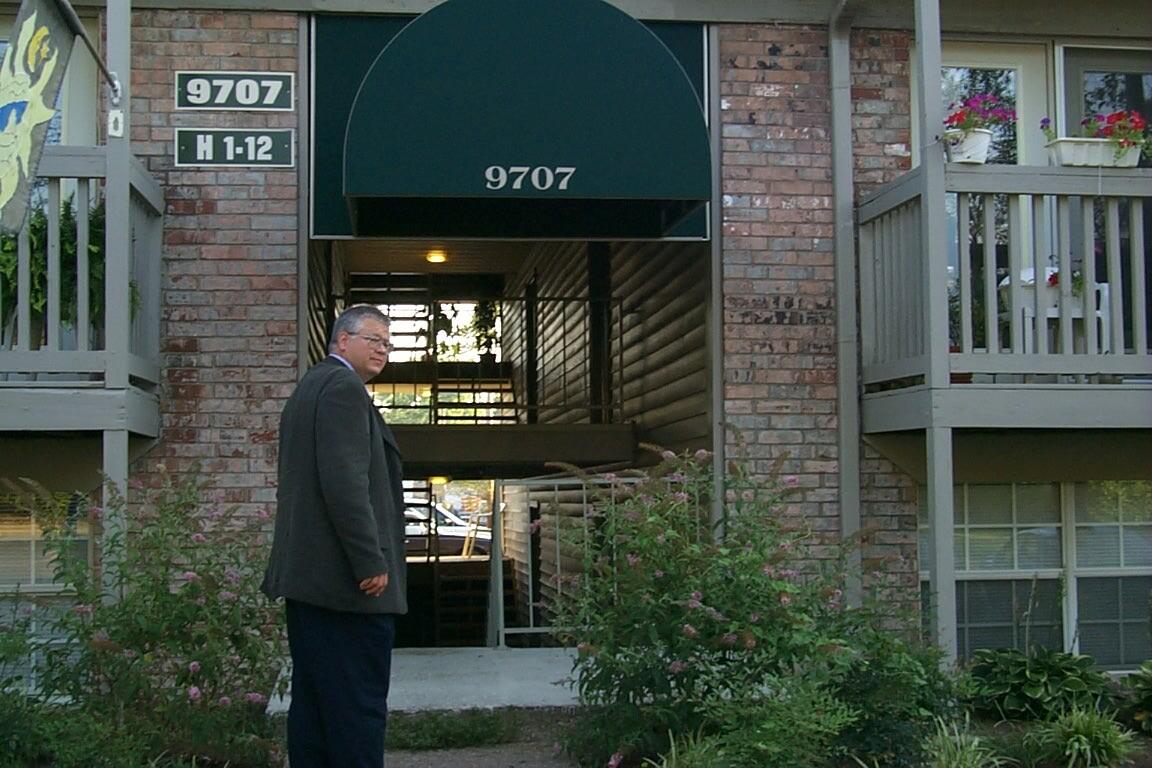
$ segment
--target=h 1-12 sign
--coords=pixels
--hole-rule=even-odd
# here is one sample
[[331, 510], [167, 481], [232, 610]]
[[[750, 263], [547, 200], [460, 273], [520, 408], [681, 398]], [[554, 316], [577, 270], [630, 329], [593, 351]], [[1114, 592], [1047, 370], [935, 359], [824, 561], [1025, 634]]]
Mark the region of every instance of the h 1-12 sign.
[[230, 129], [176, 128], [176, 166], [290, 167], [294, 167], [294, 131], [290, 129]]

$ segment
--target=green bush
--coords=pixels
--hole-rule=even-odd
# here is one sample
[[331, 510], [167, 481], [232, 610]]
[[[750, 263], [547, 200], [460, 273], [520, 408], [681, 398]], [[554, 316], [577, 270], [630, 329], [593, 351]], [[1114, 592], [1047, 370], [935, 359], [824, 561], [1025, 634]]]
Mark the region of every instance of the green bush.
[[[566, 745], [586, 765], [636, 765], [665, 751], [669, 732], [678, 740], [692, 733], [719, 740], [733, 766], [814, 765], [850, 750], [838, 740], [852, 727], [873, 754], [890, 754], [907, 732], [887, 721], [926, 720], [943, 701], [907, 694], [913, 687], [936, 679], [910, 647], [882, 629], [887, 620], [877, 609], [847, 608], [842, 590], [848, 579], [847, 555], [780, 515], [780, 502], [790, 483], [753, 478], [738, 462], [730, 462], [720, 526], [712, 525], [711, 454], [700, 450], [692, 456], [662, 452], [658, 466], [626, 478], [606, 477], [612, 488], [597, 500], [590, 523], [569, 522], [558, 534], [570, 551], [583, 553], [583, 577], [556, 583], [551, 605], [563, 639], [576, 645], [575, 680], [585, 712]], [[882, 716], [873, 717], [857, 704], [875, 684], [874, 672], [885, 676], [898, 694]]]
[[994, 714], [1005, 719], [1028, 720], [1049, 720], [1076, 707], [1095, 707], [1107, 695], [1109, 680], [1107, 675], [1093, 669], [1094, 661], [1090, 656], [1072, 654], [1034, 646], [1028, 653], [1013, 649], [979, 650], [974, 653], [969, 668], [971, 679], [971, 705], [978, 712]]
[[889, 633], [864, 626], [851, 637], [851, 644], [860, 650], [837, 680], [835, 687], [837, 697], [852, 706], [860, 715], [845, 728], [837, 741], [841, 751], [857, 756], [867, 763], [874, 763], [890, 768], [919, 768], [924, 757], [923, 742], [934, 731], [938, 717], [951, 718], [958, 716], [960, 708], [955, 680], [943, 668], [942, 652], [937, 648], [912, 645]]
[[1092, 708], [1076, 706], [1052, 721], [1039, 724], [1026, 738], [1039, 745], [1042, 760], [1068, 768], [1111, 768], [1122, 765], [1136, 750], [1134, 735], [1124, 729], [1109, 715]]
[[[39, 492], [35, 509], [63, 596], [36, 605], [37, 616], [54, 642], [42, 644], [38, 669], [39, 711], [47, 725], [44, 747], [57, 765], [180, 765], [194, 758], [200, 765], [269, 766], [281, 763], [279, 744], [264, 712], [269, 695], [284, 685], [278, 679], [287, 654], [278, 611], [258, 591], [265, 554], [264, 520], [212, 505], [197, 474], [170, 476], [160, 467], [164, 485], [131, 505], [116, 496], [108, 510], [90, 507], [87, 522], [101, 558], [98, 570], [76, 554], [82, 512], [73, 503], [60, 505], [48, 493]], [[105, 516], [128, 520], [128, 536], [117, 527], [101, 528]]]
[[1139, 670], [1125, 678], [1121, 694], [1121, 708], [1120, 713], [1128, 724], [1146, 734], [1152, 736], [1152, 661], [1146, 661], [1141, 666]]

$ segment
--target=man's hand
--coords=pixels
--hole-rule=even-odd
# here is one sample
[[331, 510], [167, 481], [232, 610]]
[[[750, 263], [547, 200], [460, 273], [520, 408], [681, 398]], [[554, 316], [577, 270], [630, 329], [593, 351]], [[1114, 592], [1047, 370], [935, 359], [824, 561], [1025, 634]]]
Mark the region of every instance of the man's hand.
[[378, 597], [384, 592], [388, 585], [389, 579], [388, 573], [384, 573], [365, 579], [359, 583], [359, 587], [364, 593], [371, 597]]

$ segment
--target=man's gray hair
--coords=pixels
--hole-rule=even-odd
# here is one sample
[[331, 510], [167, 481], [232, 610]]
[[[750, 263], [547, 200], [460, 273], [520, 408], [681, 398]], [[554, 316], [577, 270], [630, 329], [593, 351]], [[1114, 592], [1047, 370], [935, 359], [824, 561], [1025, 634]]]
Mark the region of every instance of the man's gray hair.
[[349, 334], [357, 334], [366, 319], [373, 319], [382, 323], [386, 326], [390, 325], [390, 318], [377, 307], [369, 304], [357, 304], [348, 308], [339, 315], [332, 328], [328, 346], [329, 351], [335, 351], [340, 333], [345, 332]]

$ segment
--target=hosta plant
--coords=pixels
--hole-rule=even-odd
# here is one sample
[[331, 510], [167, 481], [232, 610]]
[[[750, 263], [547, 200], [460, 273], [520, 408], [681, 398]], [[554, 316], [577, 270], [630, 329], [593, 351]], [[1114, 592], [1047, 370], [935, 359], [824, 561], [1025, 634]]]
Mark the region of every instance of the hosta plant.
[[1093, 669], [1094, 661], [1090, 656], [1067, 653], [1035, 646], [1027, 653], [1014, 649], [985, 649], [976, 651], [969, 666], [971, 703], [974, 709], [1010, 720], [1049, 720], [1075, 707], [1095, 707], [1107, 693], [1109, 680], [1106, 675]]

